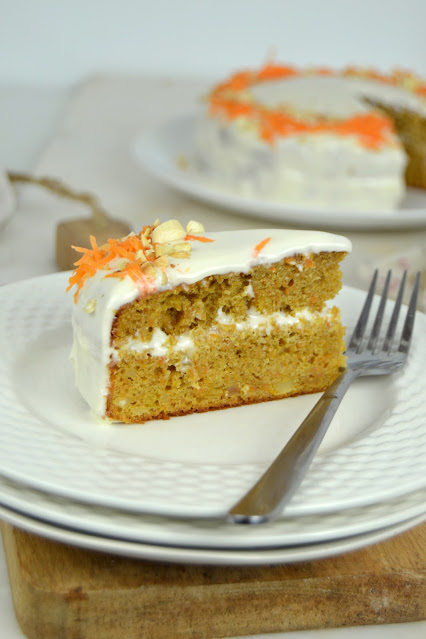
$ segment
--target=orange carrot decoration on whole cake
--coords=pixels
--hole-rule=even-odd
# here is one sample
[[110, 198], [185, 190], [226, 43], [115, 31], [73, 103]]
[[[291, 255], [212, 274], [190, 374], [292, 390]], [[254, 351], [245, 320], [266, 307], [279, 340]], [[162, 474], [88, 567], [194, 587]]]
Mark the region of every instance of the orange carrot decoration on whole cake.
[[313, 74], [332, 76], [356, 76], [379, 81], [385, 84], [397, 85], [409, 88], [420, 96], [426, 95], [426, 87], [422, 80], [411, 73], [398, 70], [388, 75], [378, 73], [372, 69], [349, 67], [340, 73], [323, 67], [306, 71], [293, 67], [268, 62], [261, 70], [237, 72], [228, 79], [215, 87], [208, 97], [211, 115], [220, 114], [230, 121], [244, 116], [251, 119], [258, 125], [260, 137], [272, 145], [278, 137], [307, 133], [332, 133], [344, 136], [355, 136], [364, 147], [376, 149], [388, 142], [390, 133], [393, 129], [392, 121], [386, 114], [372, 113], [359, 114], [343, 123], [338, 119], [312, 121], [283, 111], [281, 107], [275, 108], [267, 107], [253, 100], [247, 92], [251, 87], [266, 81], [279, 80]]

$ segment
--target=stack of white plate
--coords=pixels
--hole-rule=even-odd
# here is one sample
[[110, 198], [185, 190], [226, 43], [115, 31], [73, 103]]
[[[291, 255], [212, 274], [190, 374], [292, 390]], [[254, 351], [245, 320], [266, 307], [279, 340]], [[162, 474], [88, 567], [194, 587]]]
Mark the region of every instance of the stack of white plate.
[[[57, 274], [3, 287], [0, 292], [0, 518], [36, 534], [80, 546], [147, 559], [218, 564], [267, 564], [317, 559], [360, 548], [407, 530], [425, 519], [426, 405], [423, 398], [425, 385], [426, 316], [418, 313], [412, 350], [404, 371], [388, 377], [359, 379], [348, 392], [301, 487], [279, 520], [257, 526], [233, 525], [225, 521], [226, 511], [241, 497], [280, 450], [318, 398], [313, 395], [136, 425], [104, 424], [96, 421], [75, 389], [69, 354], [72, 337], [70, 317], [73, 297], [65, 294], [67, 274]], [[353, 325], [365, 293], [344, 287], [338, 301], [346, 324]]]

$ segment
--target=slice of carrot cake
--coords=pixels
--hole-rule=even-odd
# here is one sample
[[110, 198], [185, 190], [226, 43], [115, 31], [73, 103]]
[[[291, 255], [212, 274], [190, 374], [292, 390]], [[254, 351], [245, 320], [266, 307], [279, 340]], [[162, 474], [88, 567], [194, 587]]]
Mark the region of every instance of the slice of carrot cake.
[[189, 222], [186, 229], [175, 219], [143, 228], [142, 232], [98, 246], [92, 237], [92, 249], [77, 249], [84, 253], [70, 279], [70, 288], [76, 286], [73, 320], [74, 339], [72, 353], [77, 386], [95, 414], [113, 421], [138, 422], [258, 402], [326, 390], [344, 365], [344, 334], [338, 309], [327, 304], [341, 288], [340, 262], [352, 246], [347, 238], [323, 232], [268, 229], [209, 233], [206, 237], [200, 223]]

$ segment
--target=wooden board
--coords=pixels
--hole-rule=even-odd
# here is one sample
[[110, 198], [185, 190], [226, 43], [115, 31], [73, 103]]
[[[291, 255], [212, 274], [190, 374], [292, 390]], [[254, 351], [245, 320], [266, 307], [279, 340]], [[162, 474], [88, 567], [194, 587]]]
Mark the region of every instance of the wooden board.
[[130, 559], [99, 553], [57, 543], [24, 532], [2, 523], [2, 532], [16, 617], [25, 635], [31, 639], [130, 639], [213, 638], [304, 629], [414, 621], [426, 618], [426, 601], [425, 556], [426, 524], [378, 545], [337, 557], [312, 562], [266, 567], [221, 567], [165, 564]]

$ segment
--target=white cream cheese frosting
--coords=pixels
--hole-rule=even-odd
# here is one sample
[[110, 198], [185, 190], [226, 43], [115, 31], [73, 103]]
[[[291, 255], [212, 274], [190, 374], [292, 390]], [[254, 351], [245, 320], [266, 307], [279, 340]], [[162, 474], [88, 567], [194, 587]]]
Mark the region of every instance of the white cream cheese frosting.
[[195, 135], [195, 160], [199, 176], [215, 187], [240, 196], [270, 202], [279, 202], [300, 207], [311, 207], [324, 210], [363, 211], [385, 211], [398, 207], [405, 193], [404, 172], [407, 160], [402, 147], [397, 144], [373, 151], [363, 147], [354, 139], [325, 134], [294, 136], [281, 139], [272, 147], [266, 144], [240, 123], [227, 123], [217, 118], [202, 117], [198, 122]]
[[[151, 292], [171, 289], [181, 284], [191, 284], [213, 275], [232, 273], [247, 273], [255, 266], [261, 264], [267, 265], [297, 254], [307, 255], [323, 252], [350, 252], [351, 244], [347, 238], [325, 232], [272, 229], [206, 233], [210, 242], [191, 240], [191, 253], [189, 259], [169, 258], [169, 264], [163, 271], [167, 276], [167, 283], [159, 271], [151, 284]], [[111, 330], [114, 317], [120, 308], [141, 296], [141, 287], [128, 276], [123, 278], [107, 277], [112, 271], [102, 267], [84, 282], [73, 310], [73, 323], [74, 337], [71, 358], [74, 364], [76, 385], [96, 415], [104, 416], [108, 389], [108, 365], [119, 356], [111, 345]], [[166, 347], [167, 337], [159, 330], [146, 345], [137, 341], [137, 337], [127, 344], [128, 348], [142, 351], [148, 349], [153, 356], [164, 356]], [[263, 318], [252, 315], [247, 320], [252, 327], [264, 330], [274, 322], [285, 324], [287, 320], [283, 317]], [[190, 336], [184, 334], [172, 348], [182, 351], [185, 356], [190, 356], [193, 345]], [[253, 291], [249, 283], [246, 294], [252, 297]], [[306, 313], [295, 321], [307, 321]], [[267, 239], [259, 252], [258, 246]], [[228, 320], [218, 317], [218, 323]]]
[[411, 110], [426, 116], [426, 104], [424, 99], [419, 95], [404, 88], [367, 78], [353, 76], [349, 77], [323, 76], [311, 75], [295, 77], [260, 84], [249, 89], [255, 99], [270, 107], [275, 107], [284, 104], [303, 113], [313, 113], [336, 119], [345, 118], [360, 113], [371, 111], [370, 100], [396, 107]]

